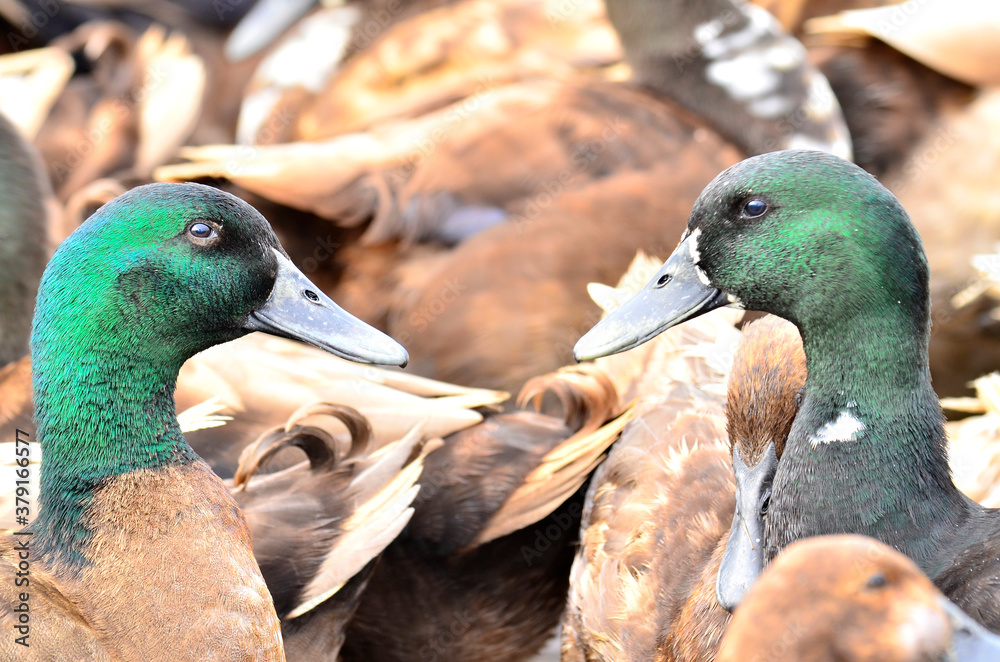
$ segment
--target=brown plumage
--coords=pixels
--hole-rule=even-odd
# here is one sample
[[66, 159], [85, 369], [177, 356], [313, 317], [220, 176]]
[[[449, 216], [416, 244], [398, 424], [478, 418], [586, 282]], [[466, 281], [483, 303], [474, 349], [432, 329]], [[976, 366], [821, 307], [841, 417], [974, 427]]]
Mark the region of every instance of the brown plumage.
[[525, 394], [530, 398], [549, 385], [567, 408], [563, 418], [525, 411], [495, 415], [480, 424], [446, 438], [444, 446], [427, 457], [411, 524], [384, 553], [349, 627], [342, 653], [343, 660], [410, 660], [415, 659], [524, 660], [542, 646], [557, 623], [564, 604], [567, 579], [582, 508], [582, 485], [622, 426], [623, 416], [601, 425], [619, 409], [617, 393], [600, 374], [586, 375], [575, 370], [537, 380]]
[[[573, 74], [578, 69], [609, 64], [621, 58], [616, 36], [599, 11], [581, 11], [575, 7], [571, 20], [559, 20], [554, 10], [538, 0], [473, 0], [435, 9], [413, 16], [386, 29], [342, 65], [319, 92], [303, 100], [301, 91], [285, 93], [284, 118], [275, 114], [262, 125], [286, 129], [280, 133], [272, 132], [263, 143], [303, 140], [315, 141], [367, 128], [390, 119], [415, 117], [457, 101], [516, 81], [537, 77], [558, 78]], [[296, 95], [300, 98], [294, 113], [290, 112], [289, 104]]]
[[[411, 503], [419, 488], [416, 484], [426, 455], [442, 442], [428, 439], [417, 427], [400, 440], [379, 446], [366, 419], [352, 408], [318, 403], [298, 411], [284, 426], [277, 427], [246, 448], [230, 488], [245, 515], [253, 536], [255, 556], [281, 619], [285, 653], [290, 660], [336, 660], [349, 621], [368, 582], [380, 553], [401, 531], [413, 513]], [[268, 460], [287, 447], [296, 447], [306, 454], [308, 461], [274, 473], [258, 473]], [[341, 433], [342, 425], [348, 428], [349, 439], [345, 441]]]
[[[250, 532], [240, 510], [221, 482], [202, 461], [180, 466], [131, 472], [110, 481], [96, 492], [87, 516], [92, 538], [85, 550], [86, 562], [69, 568], [68, 561], [30, 553], [31, 648], [23, 649], [10, 635], [0, 640], [0, 651], [5, 659], [21, 659], [27, 649], [32, 660], [243, 660], [246, 650], [256, 650], [254, 660], [284, 660], [280, 631], [270, 596], [253, 557]], [[31, 537], [10, 535], [0, 537], [0, 599], [11, 608], [3, 610], [0, 623], [8, 633], [13, 632], [20, 589], [15, 584], [20, 552], [17, 545]], [[211, 581], [212, 590], [196, 590], [205, 577], [225, 577], [227, 581]], [[231, 632], [232, 642], [218, 639], [218, 632]], [[198, 535], [177, 536], [178, 527]], [[218, 540], [231, 540], [232, 544], [220, 545]]]
[[726, 428], [730, 444], [739, 446], [744, 461], [749, 464], [756, 464], [768, 442], [774, 442], [776, 453], [780, 459], [793, 420], [798, 411], [798, 398], [806, 376], [805, 357], [797, 331], [792, 324], [780, 318], [769, 315], [746, 325], [735, 356], [727, 387]]
[[[432, 438], [447, 435], [475, 424], [484, 418], [475, 408], [496, 405], [508, 399], [507, 393], [462, 387], [372, 367], [362, 367], [300, 343], [256, 334], [202, 352], [185, 363], [178, 376], [175, 400], [179, 414], [210, 401], [217, 403], [215, 409], [225, 417], [220, 421], [181, 423], [189, 443], [221, 478], [233, 477], [245, 446], [276, 426], [283, 426], [304, 404], [332, 402], [357, 409], [372, 425], [377, 446], [397, 440], [423, 420], [425, 433]], [[33, 429], [30, 356], [0, 369], [0, 429]], [[301, 456], [291, 451], [278, 453], [268, 461], [270, 470], [300, 462]]]
[[[863, 536], [820, 536], [793, 543], [781, 553], [755, 584], [735, 614], [719, 652], [718, 662], [737, 662], [756, 659], [783, 662], [919, 662], [957, 659], [951, 649], [956, 630], [953, 616], [946, 610], [944, 597], [912, 561], [878, 541]], [[992, 659], [985, 650], [976, 659]]]
[[[441, 145], [411, 182], [410, 201], [420, 201], [420, 213], [432, 217], [434, 204], [453, 199], [505, 207], [510, 215], [508, 222], [484, 231], [453, 249], [388, 313], [388, 331], [406, 343], [414, 370], [451, 381], [515, 389], [540, 371], [553, 370], [571, 360], [571, 348], [581, 334], [598, 319], [599, 310], [585, 298], [586, 283], [611, 281], [624, 271], [639, 246], [666, 253], [681, 233], [688, 206], [712, 169], [727, 166], [739, 153], [680, 109], [646, 93], [610, 83], [554, 87], [551, 101], [473, 140]], [[443, 182], [450, 182], [448, 196], [433, 193]], [[489, 172], [489, 181], [477, 180], [470, 175]], [[529, 161], [532, 175], [525, 177], [525, 159]], [[515, 310], [518, 324], [510, 323]]]
[[646, 356], [648, 374], [639, 385], [635, 421], [629, 425], [591, 481], [581, 532], [581, 547], [573, 566], [569, 601], [563, 627], [563, 659], [572, 662], [606, 660], [713, 660], [729, 617], [716, 601], [715, 584], [733, 516], [735, 485], [730, 460], [730, 444], [736, 444], [748, 464], [755, 464], [769, 442], [786, 437], [797, 409], [796, 396], [805, 379], [805, 361], [798, 335], [791, 323], [769, 317], [745, 327], [728, 382], [728, 404], [724, 414], [721, 391], [725, 382], [724, 365], [735, 333], [723, 319], [710, 320], [689, 335], [672, 330]]

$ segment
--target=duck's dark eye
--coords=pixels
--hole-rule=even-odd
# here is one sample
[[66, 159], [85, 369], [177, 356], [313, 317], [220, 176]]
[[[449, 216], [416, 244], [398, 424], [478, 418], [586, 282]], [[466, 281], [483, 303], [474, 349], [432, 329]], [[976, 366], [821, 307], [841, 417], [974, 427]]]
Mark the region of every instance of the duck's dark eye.
[[205, 246], [213, 244], [218, 239], [219, 234], [216, 226], [210, 222], [200, 221], [192, 221], [187, 228], [187, 235], [190, 241], [196, 245]]
[[761, 216], [767, 211], [767, 205], [764, 201], [757, 199], [746, 202], [743, 211], [743, 215], [748, 218], [755, 218]]
[[761, 516], [766, 517], [769, 509], [769, 505], [771, 493], [769, 489], [764, 494], [761, 499], [759, 510]]
[[879, 589], [887, 585], [887, 579], [883, 573], [879, 572], [871, 576], [866, 583], [866, 587], [872, 589]]
[[209, 238], [214, 230], [210, 226], [204, 223], [193, 223], [189, 229], [190, 234], [197, 238]]

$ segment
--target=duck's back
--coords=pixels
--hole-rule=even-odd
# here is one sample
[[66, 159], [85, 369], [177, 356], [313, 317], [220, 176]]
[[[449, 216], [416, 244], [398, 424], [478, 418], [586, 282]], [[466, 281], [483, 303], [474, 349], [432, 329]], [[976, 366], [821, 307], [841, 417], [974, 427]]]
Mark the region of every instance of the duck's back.
[[[587, 498], [580, 552], [571, 577], [571, 595], [564, 626], [563, 655], [566, 660], [709, 660], [709, 652], [717, 648], [727, 617], [712, 595], [694, 596], [702, 584], [713, 588], [725, 536], [733, 514], [735, 485], [730, 467], [721, 401], [697, 409], [690, 398], [668, 399], [643, 413], [626, 429], [606, 462], [596, 471]], [[704, 573], [710, 575], [708, 582], [701, 581]]]

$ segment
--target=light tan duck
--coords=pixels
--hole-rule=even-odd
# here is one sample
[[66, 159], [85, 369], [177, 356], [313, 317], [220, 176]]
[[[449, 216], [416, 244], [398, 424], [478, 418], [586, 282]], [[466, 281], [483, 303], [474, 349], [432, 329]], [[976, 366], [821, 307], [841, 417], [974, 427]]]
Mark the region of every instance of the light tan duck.
[[748, 659], [764, 659], [775, 662], [924, 662], [928, 661], [985, 662], [1000, 657], [1000, 637], [989, 632], [949, 601], [910, 559], [874, 539], [853, 535], [814, 537], [791, 544], [773, 562], [756, 583], [734, 615], [718, 655], [717, 662], [741, 662]]
[[[591, 482], [581, 530], [581, 546], [574, 563], [568, 604], [563, 626], [563, 660], [713, 660], [730, 616], [719, 604], [719, 596], [746, 588], [726, 585], [718, 575], [724, 555], [728, 564], [760, 562], [762, 529], [748, 528], [734, 510], [766, 508], [771, 481], [797, 408], [797, 396], [805, 380], [805, 361], [798, 333], [790, 323], [769, 316], [745, 326], [726, 385], [725, 359], [734, 330], [723, 320], [712, 320], [690, 334], [673, 337], [647, 355], [647, 374], [639, 388], [635, 419], [624, 431]], [[720, 391], [727, 388], [725, 412]]]
[[[452, 3], [415, 14], [421, 3], [410, 3], [408, 17], [401, 12], [383, 12], [394, 22], [373, 35], [364, 35], [364, 20], [354, 8], [326, 8], [307, 18], [266, 57], [250, 84], [239, 133], [246, 143], [265, 144], [314, 141], [366, 130], [391, 120], [413, 119], [512, 83], [535, 78], [560, 79], [621, 61], [620, 46], [597, 1], [556, 8], [538, 0], [471, 1]], [[297, 55], [297, 72], [278, 66]], [[267, 114], [261, 112], [260, 100], [274, 104]], [[342, 51], [331, 47], [331, 43], [344, 43]], [[353, 28], [354, 36], [343, 34]]]

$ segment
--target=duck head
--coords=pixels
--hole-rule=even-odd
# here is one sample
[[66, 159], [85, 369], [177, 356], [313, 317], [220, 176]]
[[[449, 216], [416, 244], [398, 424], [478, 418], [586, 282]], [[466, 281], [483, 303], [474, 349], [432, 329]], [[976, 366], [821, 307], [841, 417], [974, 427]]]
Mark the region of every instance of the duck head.
[[817, 536], [792, 544], [777, 558], [749, 593], [730, 624], [717, 657], [720, 662], [760, 658], [781, 662], [787, 660], [831, 660], [916, 662], [930, 660], [976, 662], [1000, 659], [1000, 637], [989, 632], [945, 598], [910, 559], [874, 539], [853, 535]]
[[[749, 158], [724, 171], [706, 187], [694, 206], [680, 244], [645, 288], [582, 337], [573, 350], [578, 362], [629, 349], [684, 321], [726, 305], [769, 312], [793, 322], [807, 340], [811, 327], [828, 326], [830, 320], [852, 318], [860, 307], [856, 299], [843, 290], [841, 276], [849, 275], [853, 283], [879, 283], [882, 288], [865, 287], [865, 296], [879, 298], [862, 302], [866, 309], [900, 305], [921, 308], [909, 318], [926, 326], [928, 306], [926, 261], [919, 238], [899, 202], [871, 176], [852, 163], [825, 153], [807, 150], [785, 150]], [[868, 223], [874, 215], [879, 222]]]
[[716, 595], [720, 605], [729, 611], [740, 603], [755, 577], [762, 572], [764, 528], [774, 476], [797, 410], [800, 395], [806, 379], [806, 360], [799, 335], [793, 324], [776, 317], [768, 316], [745, 326], [735, 356], [727, 387], [727, 428], [736, 480], [736, 508], [716, 584]]
[[58, 334], [89, 339], [112, 338], [120, 351], [150, 344], [148, 339], [162, 339], [153, 346], [169, 364], [179, 364], [202, 349], [257, 331], [299, 340], [356, 362], [405, 366], [408, 354], [398, 343], [342, 310], [293, 265], [266, 220], [254, 208], [230, 194], [199, 184], [152, 184], [136, 188], [103, 206], [57, 250], [41, 282], [32, 349], [44, 351], [44, 335]]
[[[774, 477], [775, 489], [764, 526], [764, 563], [797, 537], [844, 531], [869, 531], [911, 555], [926, 553], [924, 532], [889, 525], [890, 516], [866, 520], [865, 504], [878, 500], [884, 512], [905, 514], [922, 482], [949, 483], [939, 408], [930, 384], [927, 348], [929, 333], [928, 267], [920, 239], [903, 208], [887, 189], [856, 165], [820, 151], [790, 150], [752, 157], [722, 172], [697, 199], [680, 244], [643, 290], [583, 336], [573, 351], [579, 361], [629, 349], [678, 324], [726, 304], [772, 313], [792, 322], [800, 331], [807, 359], [808, 375], [800, 407], [788, 436], [788, 451]], [[837, 456], [859, 446], [867, 455], [867, 491], [843, 492], [840, 481], [853, 477], [860, 460], [837, 463]], [[914, 459], [906, 470], [882, 475], [893, 446], [876, 443], [880, 438], [927, 446], [919, 451], [895, 456]], [[739, 588], [751, 585], [761, 567], [755, 562], [725, 566]], [[929, 513], [951, 512], [950, 492], [926, 497], [918, 507]], [[801, 496], [801, 485], [814, 480], [807, 503]], [[905, 413], [914, 411], [927, 413], [917, 420]], [[734, 605], [740, 589], [725, 601]], [[902, 430], [895, 422], [910, 421]]]

